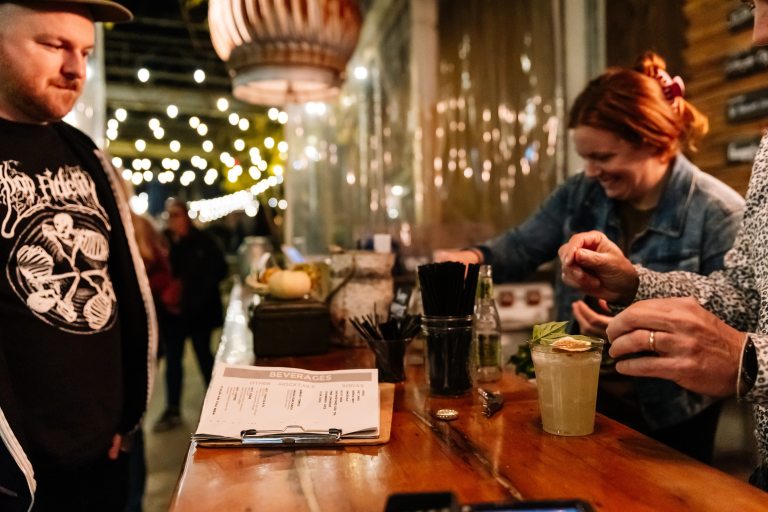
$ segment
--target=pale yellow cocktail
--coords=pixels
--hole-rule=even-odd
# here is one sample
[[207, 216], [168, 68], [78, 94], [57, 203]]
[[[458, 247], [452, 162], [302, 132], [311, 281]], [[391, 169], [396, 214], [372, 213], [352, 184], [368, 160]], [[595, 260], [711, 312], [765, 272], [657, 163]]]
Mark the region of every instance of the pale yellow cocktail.
[[529, 343], [535, 370], [539, 404], [542, 418], [543, 429], [549, 433], [566, 436], [578, 436], [593, 433], [598, 380], [604, 341], [595, 339], [590, 342], [588, 347], [569, 350], [535, 342]]

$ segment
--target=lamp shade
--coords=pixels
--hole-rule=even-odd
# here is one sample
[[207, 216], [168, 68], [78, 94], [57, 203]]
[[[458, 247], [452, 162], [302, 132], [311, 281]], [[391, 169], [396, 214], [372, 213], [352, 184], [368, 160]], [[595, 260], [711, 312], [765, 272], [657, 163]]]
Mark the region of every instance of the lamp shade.
[[357, 43], [361, 24], [361, 14], [356, 0], [210, 0], [208, 21], [213, 45], [219, 57], [226, 62], [233, 81], [233, 96], [251, 104], [282, 105], [287, 103], [328, 100], [337, 95], [342, 82], [344, 71]]

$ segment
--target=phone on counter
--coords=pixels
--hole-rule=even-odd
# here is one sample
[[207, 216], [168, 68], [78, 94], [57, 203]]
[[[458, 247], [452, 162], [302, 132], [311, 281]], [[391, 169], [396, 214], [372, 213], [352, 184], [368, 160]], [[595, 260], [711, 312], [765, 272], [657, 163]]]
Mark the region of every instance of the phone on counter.
[[578, 499], [567, 499], [532, 501], [502, 502], [480, 503], [475, 504], [459, 505], [455, 495], [449, 491], [442, 492], [398, 493], [390, 495], [385, 508], [385, 512], [526, 512], [594, 512], [593, 507], [585, 501]]
[[507, 511], [514, 512], [594, 512], [593, 507], [588, 503], [582, 500], [574, 499], [560, 500], [526, 501], [508, 503], [488, 503], [472, 504], [463, 510], [467, 512], [503, 512]]

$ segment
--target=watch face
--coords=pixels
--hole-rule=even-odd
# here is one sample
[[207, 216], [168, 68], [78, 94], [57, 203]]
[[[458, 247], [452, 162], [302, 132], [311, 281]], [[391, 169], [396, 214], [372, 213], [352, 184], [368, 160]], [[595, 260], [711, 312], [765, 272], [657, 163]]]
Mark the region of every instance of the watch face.
[[740, 376], [740, 385], [739, 394], [743, 396], [751, 390], [757, 378], [758, 368], [756, 349], [753, 342], [749, 336], [747, 338], [742, 356]]

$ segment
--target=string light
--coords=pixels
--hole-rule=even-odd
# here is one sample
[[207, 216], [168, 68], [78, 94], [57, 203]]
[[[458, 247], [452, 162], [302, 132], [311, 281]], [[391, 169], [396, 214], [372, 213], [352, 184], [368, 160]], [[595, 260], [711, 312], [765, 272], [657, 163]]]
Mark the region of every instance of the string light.
[[134, 196], [129, 199], [129, 204], [132, 210], [138, 215], [143, 215], [148, 209], [148, 195], [145, 191], [139, 194]]
[[[197, 155], [189, 155], [194, 149], [186, 146], [182, 149], [181, 136], [171, 136], [167, 142], [169, 152], [179, 153], [183, 150], [193, 150], [184, 154], [183, 162], [188, 160], [189, 169], [179, 172], [182, 162], [177, 158], [164, 158], [153, 163], [149, 158], [135, 158], [124, 162], [121, 157], [113, 157], [112, 162], [116, 168], [129, 167], [121, 171], [121, 177], [137, 186], [157, 180], [161, 185], [171, 183], [178, 179], [179, 186], [188, 187], [198, 178], [208, 186], [216, 186], [218, 180], [225, 179], [234, 184], [243, 179], [243, 174], [253, 184], [245, 191], [250, 199], [250, 203], [241, 207], [248, 215], [257, 215], [259, 203], [254, 197], [267, 193], [270, 189], [280, 186], [284, 180], [284, 165], [269, 163], [285, 157], [288, 149], [288, 142], [272, 136], [266, 137], [261, 145], [245, 136], [230, 138], [233, 155], [225, 151], [219, 154], [213, 139], [201, 140]], [[137, 154], [145, 153], [152, 145], [151, 141], [163, 139], [166, 134], [175, 135], [172, 127], [177, 126], [150, 116], [144, 129], [153, 136], [141, 135], [131, 142]], [[224, 97], [215, 99], [215, 106], [239, 132], [248, 132], [252, 126], [251, 119], [231, 110], [233, 106], [230, 100]], [[116, 108], [112, 117], [107, 121], [105, 134], [109, 140], [118, 140], [121, 123], [127, 120], [128, 112], [125, 108]], [[197, 114], [188, 117], [189, 126], [203, 138], [211, 131]], [[271, 121], [283, 124], [288, 122], [288, 113], [272, 107], [265, 114]], [[329, 111], [325, 103], [313, 103], [306, 108], [312, 115], [323, 115]], [[287, 209], [287, 201], [281, 199], [282, 194], [276, 190], [270, 193], [274, 208]], [[164, 112], [171, 119], [178, 118], [182, 111], [175, 105], [169, 103]], [[201, 69], [194, 77], [199, 84], [205, 80], [205, 74]], [[214, 157], [202, 158], [199, 154], [216, 154], [223, 164], [217, 164]], [[142, 68], [141, 77], [151, 81], [151, 74], [148, 69]], [[261, 152], [265, 150], [274, 150], [265, 160]], [[209, 219], [211, 215], [202, 215], [197, 211], [197, 218]], [[325, 151], [325, 147], [321, 141], [317, 147]]]
[[254, 207], [258, 212], [258, 203], [255, 199], [253, 193], [247, 190], [237, 192], [216, 198], [188, 202], [188, 206], [191, 214], [194, 213], [199, 221], [204, 223], [216, 220], [236, 211], [249, 209], [249, 211], [253, 211]]

